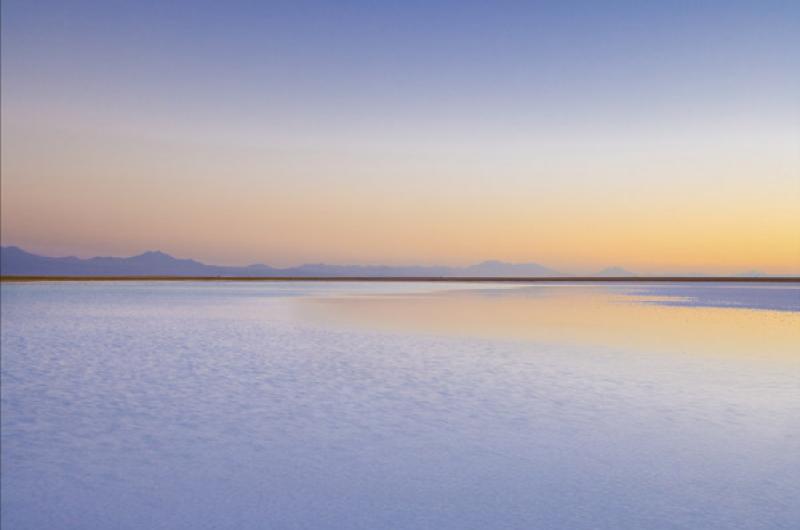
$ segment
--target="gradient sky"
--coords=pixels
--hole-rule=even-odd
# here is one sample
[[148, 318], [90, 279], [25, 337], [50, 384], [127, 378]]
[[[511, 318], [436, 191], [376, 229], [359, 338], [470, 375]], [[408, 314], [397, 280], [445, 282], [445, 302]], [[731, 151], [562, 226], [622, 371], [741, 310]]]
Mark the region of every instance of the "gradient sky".
[[300, 262], [462, 264], [488, 259], [538, 262], [567, 272], [589, 272], [614, 264], [641, 272], [738, 272], [754, 268], [773, 273], [800, 273], [800, 5], [796, 2], [219, 2], [2, 1], [2, 243], [49, 255], [129, 255], [153, 248], [212, 263], [292, 265]]

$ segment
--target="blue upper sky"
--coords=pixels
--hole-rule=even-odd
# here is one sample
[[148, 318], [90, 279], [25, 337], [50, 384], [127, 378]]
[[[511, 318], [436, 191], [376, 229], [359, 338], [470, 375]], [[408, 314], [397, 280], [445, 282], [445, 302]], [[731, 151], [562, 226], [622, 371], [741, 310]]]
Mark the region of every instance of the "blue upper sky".
[[3, 60], [6, 89], [31, 90], [54, 97], [123, 101], [127, 105], [144, 104], [144, 98], [155, 98], [150, 104], [184, 108], [212, 103], [246, 114], [301, 101], [310, 108], [291, 110], [304, 112], [379, 109], [380, 114], [402, 120], [409, 110], [434, 116], [450, 112], [472, 116], [493, 111], [522, 113], [521, 120], [534, 114], [552, 120], [557, 115], [580, 121], [587, 115], [605, 119], [620, 112], [624, 118], [660, 105], [659, 115], [706, 104], [718, 108], [758, 101], [765, 119], [776, 118], [797, 105], [795, 95], [800, 83], [798, 63], [800, 7], [797, 2], [208, 2], [19, 2], [10, 0], [3, 3]]

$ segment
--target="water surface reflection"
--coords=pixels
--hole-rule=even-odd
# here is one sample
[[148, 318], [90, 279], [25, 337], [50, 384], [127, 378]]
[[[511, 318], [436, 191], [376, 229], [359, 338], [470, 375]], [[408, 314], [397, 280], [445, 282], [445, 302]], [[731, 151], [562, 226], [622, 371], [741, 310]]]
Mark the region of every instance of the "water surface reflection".
[[517, 285], [475, 285], [454, 290], [327, 297], [307, 299], [307, 310], [316, 316], [351, 325], [372, 326], [385, 330], [424, 332], [534, 340], [543, 343], [637, 348], [647, 351], [668, 351], [798, 359], [797, 349], [800, 342], [800, 285], [731, 285], [641, 284], [620, 286], [604, 284]]

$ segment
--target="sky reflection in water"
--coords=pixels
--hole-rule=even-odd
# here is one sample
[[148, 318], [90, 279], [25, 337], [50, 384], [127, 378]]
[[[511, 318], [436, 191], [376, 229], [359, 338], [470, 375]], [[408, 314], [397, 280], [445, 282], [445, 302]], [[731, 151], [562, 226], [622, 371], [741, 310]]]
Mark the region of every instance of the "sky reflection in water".
[[637, 348], [646, 351], [669, 351], [722, 354], [744, 354], [752, 356], [795, 359], [800, 341], [800, 284], [671, 284], [611, 284], [463, 285], [447, 290], [440, 289], [428, 292], [333, 297], [309, 300], [311, 313], [340, 322], [398, 331], [411, 330], [471, 336], [485, 336], [533, 340], [544, 343]]

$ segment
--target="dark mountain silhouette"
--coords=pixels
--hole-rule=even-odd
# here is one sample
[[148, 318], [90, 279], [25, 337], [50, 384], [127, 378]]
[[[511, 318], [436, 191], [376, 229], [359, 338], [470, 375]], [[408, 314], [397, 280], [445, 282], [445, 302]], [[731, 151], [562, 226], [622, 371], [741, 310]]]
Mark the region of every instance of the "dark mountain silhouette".
[[743, 271], [735, 276], [742, 277], [751, 277], [755, 278], [764, 277], [769, 277], [770, 275], [760, 270], [754, 269], [753, 270]]
[[485, 276], [490, 277], [513, 276], [521, 277], [530, 276], [555, 276], [560, 274], [558, 272], [535, 263], [510, 263], [499, 261], [484, 261], [484, 262], [470, 266], [454, 271], [454, 276]]
[[636, 276], [636, 273], [627, 270], [621, 267], [614, 266], [612, 267], [608, 267], [603, 269], [596, 274], [596, 276], [603, 277], [629, 277]]
[[48, 257], [36, 255], [14, 246], [0, 247], [0, 271], [3, 275], [32, 276], [212, 276], [235, 277], [312, 277], [316, 276], [355, 277], [397, 276], [402, 277], [495, 277], [528, 276], [556, 276], [560, 273], [535, 263], [508, 263], [497, 261], [488, 261], [466, 267], [426, 266], [391, 266], [307, 264], [295, 267], [277, 268], [262, 264], [239, 267], [208, 265], [192, 259], [178, 259], [159, 251], [150, 251], [127, 258], [111, 257], [99, 257], [84, 259], [73, 257]]
[[149, 251], [142, 254], [126, 258], [110, 257], [98, 257], [87, 259], [72, 257], [46, 257], [33, 254], [12, 246], [0, 248], [0, 269], [3, 275], [95, 275], [99, 276], [110, 275], [151, 275], [155, 274], [172, 275], [199, 275], [210, 274], [214, 268], [190, 259], [177, 259], [158, 251]]

